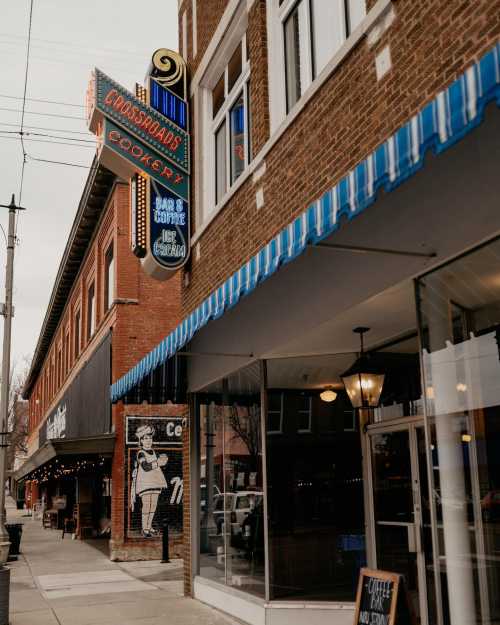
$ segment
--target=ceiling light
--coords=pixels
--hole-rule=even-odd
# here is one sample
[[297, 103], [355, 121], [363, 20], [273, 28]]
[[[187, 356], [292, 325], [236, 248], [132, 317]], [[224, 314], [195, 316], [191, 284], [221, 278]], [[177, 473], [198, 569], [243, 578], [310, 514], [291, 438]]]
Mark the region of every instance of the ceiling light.
[[329, 403], [334, 401], [337, 397], [337, 393], [330, 388], [326, 389], [320, 393], [320, 397], [322, 401]]

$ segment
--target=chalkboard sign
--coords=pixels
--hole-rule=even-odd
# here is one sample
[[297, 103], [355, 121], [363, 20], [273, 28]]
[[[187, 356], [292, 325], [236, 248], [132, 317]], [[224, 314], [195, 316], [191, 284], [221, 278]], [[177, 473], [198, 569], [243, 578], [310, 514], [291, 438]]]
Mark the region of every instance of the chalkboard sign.
[[409, 624], [413, 621], [411, 617], [406, 595], [404, 591], [402, 578], [399, 574], [377, 570], [363, 568], [360, 572], [356, 602], [356, 607], [354, 625], [404, 625]]

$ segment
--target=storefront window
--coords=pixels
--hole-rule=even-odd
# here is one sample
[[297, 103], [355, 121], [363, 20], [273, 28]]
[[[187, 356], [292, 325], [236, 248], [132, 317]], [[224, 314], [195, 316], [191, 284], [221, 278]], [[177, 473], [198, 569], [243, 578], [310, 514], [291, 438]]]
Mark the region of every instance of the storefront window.
[[214, 385], [204, 394], [199, 394], [200, 470], [200, 575], [253, 594], [264, 596], [264, 548], [262, 450], [259, 365], [255, 364]]
[[[328, 404], [319, 398], [320, 389], [315, 388], [317, 371], [342, 371], [347, 362], [320, 364], [312, 359], [268, 360], [267, 468], [269, 540], [270, 599], [353, 601], [360, 567], [366, 564], [361, 443], [359, 428], [352, 418], [352, 409], [345, 391], [339, 386], [336, 400]], [[351, 415], [346, 428], [345, 413]]]
[[441, 587], [445, 621], [454, 624], [495, 623], [500, 619], [500, 595], [498, 591], [500, 580], [500, 429], [500, 241], [497, 240], [425, 276], [418, 283], [419, 305], [423, 343], [423, 361], [427, 418], [431, 442], [433, 497], [431, 501], [435, 512], [440, 566], [438, 581]]

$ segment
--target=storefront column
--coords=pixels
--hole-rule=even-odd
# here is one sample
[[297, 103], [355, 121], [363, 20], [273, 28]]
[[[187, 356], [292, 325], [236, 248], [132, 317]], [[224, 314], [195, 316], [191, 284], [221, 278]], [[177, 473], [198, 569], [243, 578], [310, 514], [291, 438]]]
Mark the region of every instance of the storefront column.
[[[466, 488], [461, 435], [460, 414], [447, 414], [443, 409], [446, 405], [447, 380], [440, 378], [438, 370], [432, 363], [432, 352], [441, 351], [449, 344], [450, 332], [448, 302], [437, 289], [426, 288], [423, 301], [428, 325], [430, 354], [424, 353], [423, 364], [428, 414], [435, 426], [436, 438], [435, 442], [438, 455], [440, 492], [450, 621], [452, 625], [475, 625], [476, 619], [473, 573], [471, 557], [471, 539], [468, 525]], [[434, 400], [439, 397], [439, 404]]]
[[270, 582], [269, 531], [268, 523], [269, 515], [269, 509], [267, 479], [267, 419], [268, 405], [267, 382], [267, 360], [260, 360], [260, 376], [261, 390], [260, 394], [261, 408], [260, 422], [261, 428], [262, 450], [263, 497], [263, 518], [264, 540], [264, 564], [265, 600], [270, 601]]
[[443, 523], [450, 617], [452, 625], [472, 625], [476, 622], [473, 580], [473, 570], [470, 555], [471, 548], [469, 535], [461, 437], [460, 431], [454, 431], [454, 422], [450, 415], [441, 415], [436, 418], [436, 439], [439, 456], [440, 479]]

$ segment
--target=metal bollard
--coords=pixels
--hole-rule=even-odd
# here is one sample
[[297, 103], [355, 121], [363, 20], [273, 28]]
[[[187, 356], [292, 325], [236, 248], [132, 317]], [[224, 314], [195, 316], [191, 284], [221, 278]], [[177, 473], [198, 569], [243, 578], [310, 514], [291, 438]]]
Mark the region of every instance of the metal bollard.
[[163, 524], [162, 543], [162, 558], [161, 563], [170, 563], [169, 554], [169, 539], [168, 522], [164, 520]]

